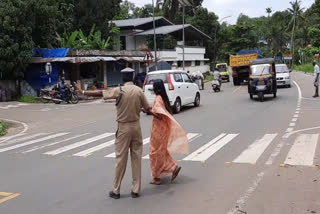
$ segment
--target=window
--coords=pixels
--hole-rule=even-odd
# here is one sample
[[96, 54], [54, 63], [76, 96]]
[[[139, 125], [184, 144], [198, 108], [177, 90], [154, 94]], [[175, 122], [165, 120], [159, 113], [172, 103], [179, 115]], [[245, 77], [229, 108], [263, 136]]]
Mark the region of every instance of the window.
[[191, 67], [192, 65], [192, 61], [185, 61], [185, 67]]
[[183, 78], [182, 78], [181, 74], [175, 74], [173, 75], [174, 77], [175, 82], [183, 82]]
[[190, 78], [187, 74], [182, 74], [182, 76], [184, 80], [184, 82], [189, 83], [191, 83], [192, 82]]
[[183, 62], [182, 61], [178, 61], [178, 67], [183, 67]]
[[195, 66], [200, 66], [201, 64], [201, 62], [199, 61], [195, 61]]
[[164, 83], [168, 83], [167, 80], [168, 75], [166, 74], [151, 74], [147, 76], [147, 85], [152, 85], [154, 81], [159, 80], [163, 80]]

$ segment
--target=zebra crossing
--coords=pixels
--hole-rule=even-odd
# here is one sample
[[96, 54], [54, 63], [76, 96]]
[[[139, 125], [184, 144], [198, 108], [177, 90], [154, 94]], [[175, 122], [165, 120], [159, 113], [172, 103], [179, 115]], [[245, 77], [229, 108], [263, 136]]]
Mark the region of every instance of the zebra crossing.
[[[96, 135], [89, 133], [74, 134], [67, 132], [59, 133], [39, 133], [21, 136], [0, 143], [0, 155], [4, 153], [13, 153], [28, 154], [37, 152], [45, 156], [57, 156], [67, 154], [72, 157], [79, 158], [83, 158], [95, 155], [104, 158], [115, 158], [115, 154], [112, 150], [115, 143], [115, 133], [105, 133]], [[207, 142], [202, 142], [209, 136], [204, 136], [199, 133], [188, 133], [188, 138], [192, 146], [189, 147], [196, 148], [180, 160], [182, 161], [199, 162], [205, 162], [212, 158], [224, 148], [231, 148], [232, 144], [239, 143], [239, 133], [222, 133]], [[313, 166], [316, 158], [317, 145], [319, 140], [319, 134], [301, 134], [296, 137], [283, 163], [287, 165], [304, 166]], [[249, 146], [242, 151], [238, 151], [232, 162], [238, 164], [256, 164], [267, 149], [271, 147], [272, 143], [279, 137], [277, 133], [266, 134], [252, 142]], [[150, 141], [150, 137], [143, 139], [143, 146], [147, 148]], [[149, 155], [145, 154], [143, 157], [144, 161], [149, 159]], [[148, 149], [144, 148], [146, 154]]]

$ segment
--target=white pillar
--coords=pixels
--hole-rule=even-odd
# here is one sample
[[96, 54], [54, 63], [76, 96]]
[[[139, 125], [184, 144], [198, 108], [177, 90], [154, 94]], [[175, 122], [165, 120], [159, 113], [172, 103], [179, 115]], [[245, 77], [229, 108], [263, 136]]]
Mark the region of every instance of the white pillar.
[[107, 62], [104, 62], [103, 65], [103, 77], [105, 88], [107, 88]]

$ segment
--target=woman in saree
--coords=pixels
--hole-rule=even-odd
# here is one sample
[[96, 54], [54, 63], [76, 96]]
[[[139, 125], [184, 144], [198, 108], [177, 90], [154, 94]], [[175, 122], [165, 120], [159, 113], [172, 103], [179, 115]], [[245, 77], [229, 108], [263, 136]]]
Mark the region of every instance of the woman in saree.
[[153, 178], [150, 184], [160, 185], [161, 181], [160, 177], [165, 175], [172, 174], [171, 182], [175, 180], [179, 173], [181, 169], [173, 159], [170, 154], [184, 154], [188, 153], [188, 140], [187, 136], [185, 132], [176, 120], [172, 117], [172, 111], [167, 93], [164, 84], [162, 80], [156, 80], [153, 85], [153, 89], [156, 95], [155, 102], [152, 109], [152, 113], [154, 116], [152, 123], [151, 137], [150, 142], [149, 152], [152, 176]]

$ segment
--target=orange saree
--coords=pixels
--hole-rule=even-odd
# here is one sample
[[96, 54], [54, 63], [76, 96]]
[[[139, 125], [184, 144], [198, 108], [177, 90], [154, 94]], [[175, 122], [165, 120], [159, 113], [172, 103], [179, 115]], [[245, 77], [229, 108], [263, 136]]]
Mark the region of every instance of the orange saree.
[[167, 110], [166, 110], [164, 102], [161, 96], [157, 96], [154, 104], [152, 110], [153, 113], [159, 115], [161, 119], [154, 117], [152, 123], [151, 135], [149, 151], [151, 168], [152, 175], [154, 178], [158, 178], [163, 175], [165, 175], [174, 171], [177, 165], [172, 158], [170, 154], [187, 154], [189, 149], [189, 144], [187, 136], [185, 132], [179, 124]]

